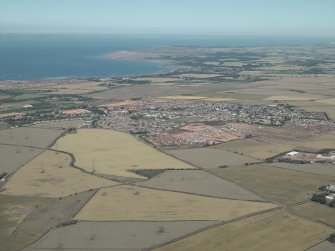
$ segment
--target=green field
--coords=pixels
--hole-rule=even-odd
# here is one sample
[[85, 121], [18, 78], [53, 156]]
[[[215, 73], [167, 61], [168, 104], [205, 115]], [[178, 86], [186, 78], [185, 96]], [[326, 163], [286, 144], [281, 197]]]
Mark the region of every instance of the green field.
[[262, 165], [251, 165], [253, 166], [231, 167], [227, 168], [211, 169], [215, 174], [233, 181], [259, 194], [272, 201], [287, 204], [293, 203], [310, 199], [312, 195], [320, 186], [334, 183], [335, 177], [320, 175], [289, 170]]

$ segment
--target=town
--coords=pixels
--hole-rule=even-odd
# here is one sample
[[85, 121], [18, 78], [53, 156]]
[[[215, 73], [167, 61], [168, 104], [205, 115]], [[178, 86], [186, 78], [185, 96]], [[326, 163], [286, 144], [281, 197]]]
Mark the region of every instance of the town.
[[54, 120], [81, 119], [87, 121], [84, 126], [118, 130], [138, 135], [154, 145], [189, 145], [204, 144], [211, 145], [243, 138], [252, 137], [252, 133], [257, 126], [283, 127], [296, 128], [318, 132], [327, 132], [335, 129], [335, 122], [329, 120], [324, 112], [309, 112], [293, 109], [287, 104], [255, 105], [238, 104], [214, 101], [194, 100], [172, 99], [164, 98], [149, 98], [137, 99], [92, 106], [85, 109], [56, 110], [45, 112], [41, 111], [27, 114], [22, 113], [10, 115], [5, 121], [13, 126], [26, 126]]
[[131, 100], [101, 105], [97, 107], [105, 113], [97, 122], [98, 127], [130, 132], [142, 136], [154, 145], [210, 144], [214, 144], [247, 137], [251, 137], [250, 131], [254, 125], [267, 126], [285, 126], [320, 132], [329, 131], [335, 129], [335, 123], [328, 120], [326, 114], [319, 112], [308, 112], [291, 109], [289, 105], [285, 104], [259, 105], [251, 105], [216, 102], [197, 100], [168, 100], [162, 99], [147, 99]]

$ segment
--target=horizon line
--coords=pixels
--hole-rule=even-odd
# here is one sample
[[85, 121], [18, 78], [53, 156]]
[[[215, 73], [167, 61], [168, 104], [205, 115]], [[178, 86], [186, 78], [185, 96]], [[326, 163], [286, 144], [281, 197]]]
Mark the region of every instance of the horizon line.
[[335, 39], [335, 35], [333, 36], [321, 36], [301, 35], [273, 35], [275, 34], [269, 35], [254, 35], [246, 34], [248, 35], [240, 34], [207, 34], [203, 33], [195, 34], [168, 33], [121, 33], [117, 32], [113, 33], [112, 32], [108, 33], [102, 33], [82, 32], [0, 32], [0, 35], [122, 35], [127, 36], [131, 35], [138, 36], [172, 36], [197, 37], [201, 36], [206, 37], [204, 36], [211, 37], [230, 37], [253, 38], [292, 38], [323, 39]]

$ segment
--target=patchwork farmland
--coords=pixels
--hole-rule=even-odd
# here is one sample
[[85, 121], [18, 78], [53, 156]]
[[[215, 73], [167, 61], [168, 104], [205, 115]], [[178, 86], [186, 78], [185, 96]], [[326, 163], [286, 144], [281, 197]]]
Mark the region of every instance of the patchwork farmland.
[[[35, 157], [30, 155], [26, 157], [23, 166], [13, 173], [0, 192], [0, 199], [9, 199], [19, 206], [12, 206], [3, 215], [14, 215], [19, 207], [26, 212], [19, 218], [9, 221], [2, 217], [2, 222], [11, 226], [3, 236], [4, 240], [13, 234], [26, 241], [16, 244], [16, 247], [26, 247], [24, 251], [87, 249], [136, 250], [157, 248], [157, 250], [188, 250], [192, 248], [202, 250], [209, 245], [207, 239], [218, 248], [223, 242], [226, 250], [245, 250], [248, 244], [263, 235], [263, 231], [270, 231], [272, 243], [279, 243], [289, 235], [296, 241], [280, 246], [288, 250], [303, 246], [310, 247], [321, 241], [330, 234], [333, 218], [331, 209], [318, 204], [289, 206], [294, 203], [306, 200], [315, 187], [333, 181], [333, 177], [314, 173], [312, 168], [308, 168], [306, 172], [298, 172], [282, 166], [268, 166], [259, 164], [261, 160], [244, 156], [223, 149], [207, 148], [198, 148], [167, 150], [168, 155], [143, 143], [130, 134], [100, 129], [79, 129], [73, 133], [68, 133], [58, 139], [50, 149], [31, 148], [39, 151]], [[238, 245], [233, 235], [240, 227], [254, 234]], [[52, 123], [43, 125], [41, 130], [62, 130], [63, 123]], [[36, 198], [34, 204], [27, 206], [17, 201], [23, 197]], [[268, 247], [269, 243], [264, 241], [247, 247], [251, 250]], [[294, 228], [286, 233], [280, 234], [282, 230], [293, 223], [302, 226]], [[310, 234], [300, 231], [305, 227], [314, 229]], [[29, 146], [19, 146], [31, 153]], [[282, 203], [287, 204], [287, 211], [281, 208]], [[124, 177], [118, 182], [114, 181], [115, 177]], [[219, 241], [218, 236], [226, 236]], [[325, 218], [328, 224], [322, 225]], [[261, 222], [268, 222], [264, 227]], [[79, 126], [75, 122], [70, 125]], [[14, 246], [7, 246], [15, 250]], [[279, 185], [285, 182], [285, 186]]]
[[[235, 251], [250, 250], [254, 251], [259, 250], [300, 250], [302, 251], [309, 247], [318, 243], [320, 239], [326, 238], [329, 234], [333, 232], [332, 228], [298, 218], [282, 211], [275, 211], [237, 221], [225, 224], [199, 233], [161, 248], [155, 249], [160, 251], [199, 250], [220, 250]], [[239, 235], [235, 234], [238, 229]]]
[[[69, 251], [80, 250], [113, 251], [224, 250], [324, 251], [335, 250], [335, 185], [335, 166], [333, 154], [335, 150], [334, 63], [335, 50], [332, 46], [324, 44], [319, 46], [287, 46], [223, 48], [205, 47], [201, 48], [179, 47], [158, 48], [152, 51], [120, 53], [135, 59], [169, 60], [168, 64], [177, 65], [175, 70], [155, 75], [82, 80], [68, 79], [33, 81], [0, 81], [0, 251], [45, 251], [58, 250]], [[294, 153], [301, 153], [293, 158], [280, 158]]]
[[2, 194], [12, 195], [44, 197], [64, 197], [81, 192], [102, 187], [113, 186], [118, 184], [117, 182], [105, 179], [84, 173], [70, 166], [71, 159], [70, 155], [53, 151], [45, 151], [44, 153], [35, 158], [24, 166], [18, 171], [15, 174], [3, 188]]

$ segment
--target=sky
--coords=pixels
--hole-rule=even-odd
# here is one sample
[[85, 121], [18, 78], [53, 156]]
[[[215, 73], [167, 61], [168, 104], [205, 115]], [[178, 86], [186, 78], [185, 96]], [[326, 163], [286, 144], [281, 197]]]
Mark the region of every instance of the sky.
[[318, 37], [335, 37], [335, 0], [0, 0], [0, 33], [65, 33], [120, 34], [166, 34], [211, 35], [262, 36]]

